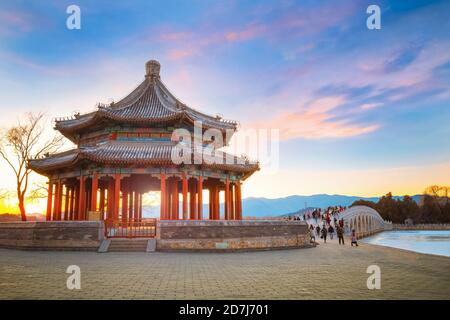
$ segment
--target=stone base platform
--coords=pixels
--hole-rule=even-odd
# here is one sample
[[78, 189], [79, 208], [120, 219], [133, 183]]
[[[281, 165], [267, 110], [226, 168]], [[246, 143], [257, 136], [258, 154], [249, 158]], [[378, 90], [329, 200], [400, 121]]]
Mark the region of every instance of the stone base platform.
[[[215, 252], [262, 250], [298, 248], [310, 247], [308, 229], [306, 223], [299, 221], [269, 220], [246, 220], [238, 221], [206, 220], [200, 221], [186, 220], [170, 221], [164, 220], [157, 223], [156, 242], [153, 246], [155, 251], [180, 251]], [[53, 221], [51, 222], [8, 222], [0, 223], [0, 248], [32, 250], [97, 251], [105, 237], [105, 231], [103, 222], [97, 221]], [[126, 243], [121, 247], [126, 248], [130, 247], [130, 251], [136, 251], [134, 246], [129, 246], [130, 239], [123, 239], [117, 238], [113, 241]], [[148, 251], [144, 244], [142, 252]], [[134, 239], [146, 242], [148, 239]]]
[[280, 249], [297, 248], [310, 247], [307, 225], [303, 222], [299, 221], [267, 220], [257, 220], [225, 221], [217, 220], [211, 221], [207, 220], [201, 221], [170, 221], [166, 220], [158, 222], [158, 228], [157, 232], [158, 236], [156, 250], [159, 251], [191, 251], [216, 252], [239, 251]]
[[104, 237], [104, 227], [103, 222], [97, 221], [52, 221], [50, 222], [4, 222], [0, 223], [0, 248], [5, 248], [31, 250], [62, 250], [85, 251], [96, 251]]

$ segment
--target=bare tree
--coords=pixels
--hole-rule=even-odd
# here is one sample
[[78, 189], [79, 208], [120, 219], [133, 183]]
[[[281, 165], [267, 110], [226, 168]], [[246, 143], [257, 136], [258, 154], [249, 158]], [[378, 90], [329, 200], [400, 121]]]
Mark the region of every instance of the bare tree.
[[42, 113], [34, 114], [28, 112], [22, 120], [18, 120], [17, 124], [5, 130], [0, 139], [0, 155], [14, 172], [16, 179], [16, 190], [22, 221], [26, 221], [25, 198], [29, 185], [29, 176], [32, 170], [27, 167], [28, 159], [40, 157], [50, 153], [56, 152], [63, 144], [63, 137], [58, 134], [52, 134], [47, 138], [47, 121]]
[[444, 212], [444, 207], [447, 206], [450, 200], [450, 186], [445, 186], [433, 185], [428, 187], [427, 187], [424, 193], [427, 195], [431, 196], [434, 202], [442, 213]]
[[38, 182], [34, 182], [32, 187], [30, 188], [26, 198], [27, 201], [32, 201], [47, 198], [48, 194], [48, 187], [44, 180], [39, 180]]

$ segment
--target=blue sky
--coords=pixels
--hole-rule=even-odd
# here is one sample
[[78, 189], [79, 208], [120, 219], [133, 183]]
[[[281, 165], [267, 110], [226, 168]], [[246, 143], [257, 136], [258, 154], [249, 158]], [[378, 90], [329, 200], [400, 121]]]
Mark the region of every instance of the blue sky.
[[[421, 192], [429, 183], [450, 184], [450, 178], [450, 3], [446, 1], [59, 1], [48, 1], [13, 1], [0, 3], [0, 94], [2, 117], [0, 124], [5, 126], [26, 111], [44, 111], [54, 117], [92, 110], [96, 103], [122, 98], [143, 79], [145, 62], [150, 59], [160, 60], [162, 67], [162, 79], [177, 97], [186, 103], [203, 111], [239, 120], [244, 128], [280, 128], [280, 171], [268, 175], [262, 170], [246, 182], [245, 195], [273, 197], [294, 194], [333, 193], [364, 195], [378, 195], [391, 191], [397, 194]], [[368, 30], [366, 9], [372, 3], [381, 7], [382, 30]], [[68, 30], [66, 9], [71, 3], [81, 7], [81, 30]]]

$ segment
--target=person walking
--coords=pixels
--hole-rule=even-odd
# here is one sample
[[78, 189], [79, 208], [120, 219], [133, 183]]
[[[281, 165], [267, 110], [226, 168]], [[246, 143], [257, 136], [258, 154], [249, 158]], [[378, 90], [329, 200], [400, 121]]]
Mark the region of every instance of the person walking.
[[353, 229], [351, 235], [351, 245], [352, 247], [355, 243], [356, 246], [358, 246], [356, 233], [355, 229]]
[[321, 230], [318, 224], [316, 227], [316, 232], [317, 236], [320, 236], [320, 230]]
[[338, 226], [337, 229], [337, 235], [339, 240], [339, 244], [340, 246], [342, 242], [342, 245], [346, 244], [344, 242], [344, 231], [342, 227]]
[[322, 235], [321, 234], [321, 238], [323, 238], [325, 244], [326, 242], [327, 234], [327, 230], [325, 226], [324, 226], [321, 231]]
[[330, 224], [328, 228], [328, 232], [330, 235], [330, 240], [333, 240], [334, 230], [334, 229], [331, 224]]
[[316, 239], [315, 236], [314, 229], [310, 229], [310, 243], [315, 244]]

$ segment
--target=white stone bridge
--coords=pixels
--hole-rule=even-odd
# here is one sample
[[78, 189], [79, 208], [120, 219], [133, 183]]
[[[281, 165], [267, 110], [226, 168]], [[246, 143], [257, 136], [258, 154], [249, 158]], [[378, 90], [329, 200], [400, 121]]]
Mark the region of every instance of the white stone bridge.
[[339, 214], [339, 219], [344, 219], [344, 226], [346, 234], [350, 234], [351, 230], [355, 229], [358, 238], [364, 237], [381, 231], [388, 230], [392, 230], [392, 222], [384, 220], [377, 211], [367, 206], [354, 206], [347, 209]]

